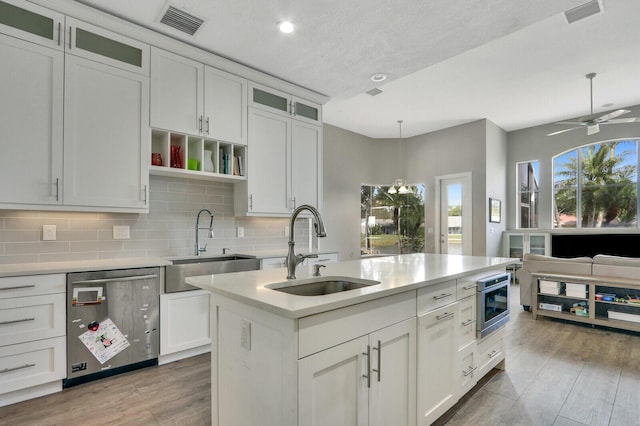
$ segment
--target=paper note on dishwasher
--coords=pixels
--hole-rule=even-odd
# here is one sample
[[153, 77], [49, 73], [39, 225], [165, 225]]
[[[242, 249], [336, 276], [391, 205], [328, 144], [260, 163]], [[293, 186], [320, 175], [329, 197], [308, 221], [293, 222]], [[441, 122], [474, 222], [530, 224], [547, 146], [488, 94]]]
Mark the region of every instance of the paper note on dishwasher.
[[79, 338], [87, 348], [101, 364], [103, 364], [131, 345], [123, 334], [111, 320], [108, 318], [101, 322], [99, 326], [95, 331], [89, 330], [79, 336]]

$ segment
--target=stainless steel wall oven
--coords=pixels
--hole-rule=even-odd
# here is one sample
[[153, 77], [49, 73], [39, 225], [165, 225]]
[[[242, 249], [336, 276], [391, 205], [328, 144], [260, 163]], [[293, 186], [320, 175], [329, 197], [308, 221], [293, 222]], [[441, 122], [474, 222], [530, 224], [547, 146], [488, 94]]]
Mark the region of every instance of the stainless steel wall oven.
[[510, 285], [510, 273], [501, 273], [480, 279], [477, 283], [477, 336], [481, 338], [485, 337], [509, 321], [510, 310], [509, 307]]

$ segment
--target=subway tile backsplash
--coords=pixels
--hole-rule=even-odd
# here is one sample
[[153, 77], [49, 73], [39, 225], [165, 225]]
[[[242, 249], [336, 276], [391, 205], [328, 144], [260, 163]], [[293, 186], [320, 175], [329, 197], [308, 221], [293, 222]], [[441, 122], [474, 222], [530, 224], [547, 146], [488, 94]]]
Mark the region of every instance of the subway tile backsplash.
[[[228, 183], [157, 176], [150, 176], [150, 210], [148, 214], [103, 213], [0, 210], [0, 264], [100, 259], [134, 257], [160, 257], [193, 255], [195, 250], [195, 224], [198, 211], [206, 207], [214, 213], [213, 227], [215, 236], [210, 240], [204, 231], [200, 231], [201, 244], [207, 243], [207, 254], [221, 254], [224, 246], [234, 252], [286, 251], [288, 239], [284, 231], [290, 221], [286, 218], [255, 218], [233, 217], [233, 184]], [[303, 249], [315, 245], [315, 238], [310, 238], [308, 219], [299, 218], [296, 223], [296, 248]], [[113, 225], [128, 225], [130, 230], [130, 240], [113, 240]], [[42, 225], [56, 225], [56, 241], [42, 241]], [[238, 226], [244, 227], [244, 238], [236, 238]], [[201, 226], [208, 226], [208, 215], [201, 217]]]

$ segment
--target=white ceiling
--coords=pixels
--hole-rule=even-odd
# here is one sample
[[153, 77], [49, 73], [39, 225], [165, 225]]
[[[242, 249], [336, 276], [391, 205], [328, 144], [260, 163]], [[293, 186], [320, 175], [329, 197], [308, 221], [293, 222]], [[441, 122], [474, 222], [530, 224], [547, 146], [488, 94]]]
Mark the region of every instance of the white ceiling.
[[[508, 131], [589, 114], [589, 81], [583, 76], [591, 71], [598, 74], [594, 81], [594, 113], [640, 103], [640, 55], [637, 50], [640, 45], [640, 0], [603, 0], [604, 12], [569, 25], [561, 12], [586, 2], [582, 0], [268, 0], [169, 0], [172, 5], [207, 20], [193, 38], [159, 23], [159, 16], [167, 0], [77, 0], [330, 97], [322, 112], [326, 123], [374, 138], [394, 138], [398, 136], [397, 119], [403, 119], [403, 138], [485, 118]], [[297, 27], [295, 34], [287, 35], [278, 32], [276, 24], [285, 19], [293, 20]], [[375, 72], [385, 72], [389, 77], [382, 85], [368, 79]], [[363, 92], [377, 86], [384, 92], [374, 97]]]

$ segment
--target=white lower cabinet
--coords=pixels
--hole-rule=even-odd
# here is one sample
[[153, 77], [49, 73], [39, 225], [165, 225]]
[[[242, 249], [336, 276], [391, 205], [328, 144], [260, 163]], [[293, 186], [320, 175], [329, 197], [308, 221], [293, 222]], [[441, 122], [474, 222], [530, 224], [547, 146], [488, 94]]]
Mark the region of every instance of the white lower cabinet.
[[455, 404], [457, 400], [457, 364], [458, 346], [457, 342], [458, 306], [456, 302], [418, 316], [418, 342], [417, 346], [418, 358], [418, 401], [419, 425], [429, 425]]
[[298, 366], [299, 388], [298, 425], [369, 425], [373, 426], [396, 425], [415, 425], [415, 339], [416, 319], [412, 318], [307, 357], [300, 360]]
[[160, 299], [160, 363], [164, 363], [210, 351], [211, 338], [210, 325], [210, 292], [203, 290], [194, 290], [175, 293], [161, 294]]
[[0, 407], [62, 390], [62, 380], [66, 375], [66, 274], [61, 274], [49, 275], [8, 277], [0, 278]]

